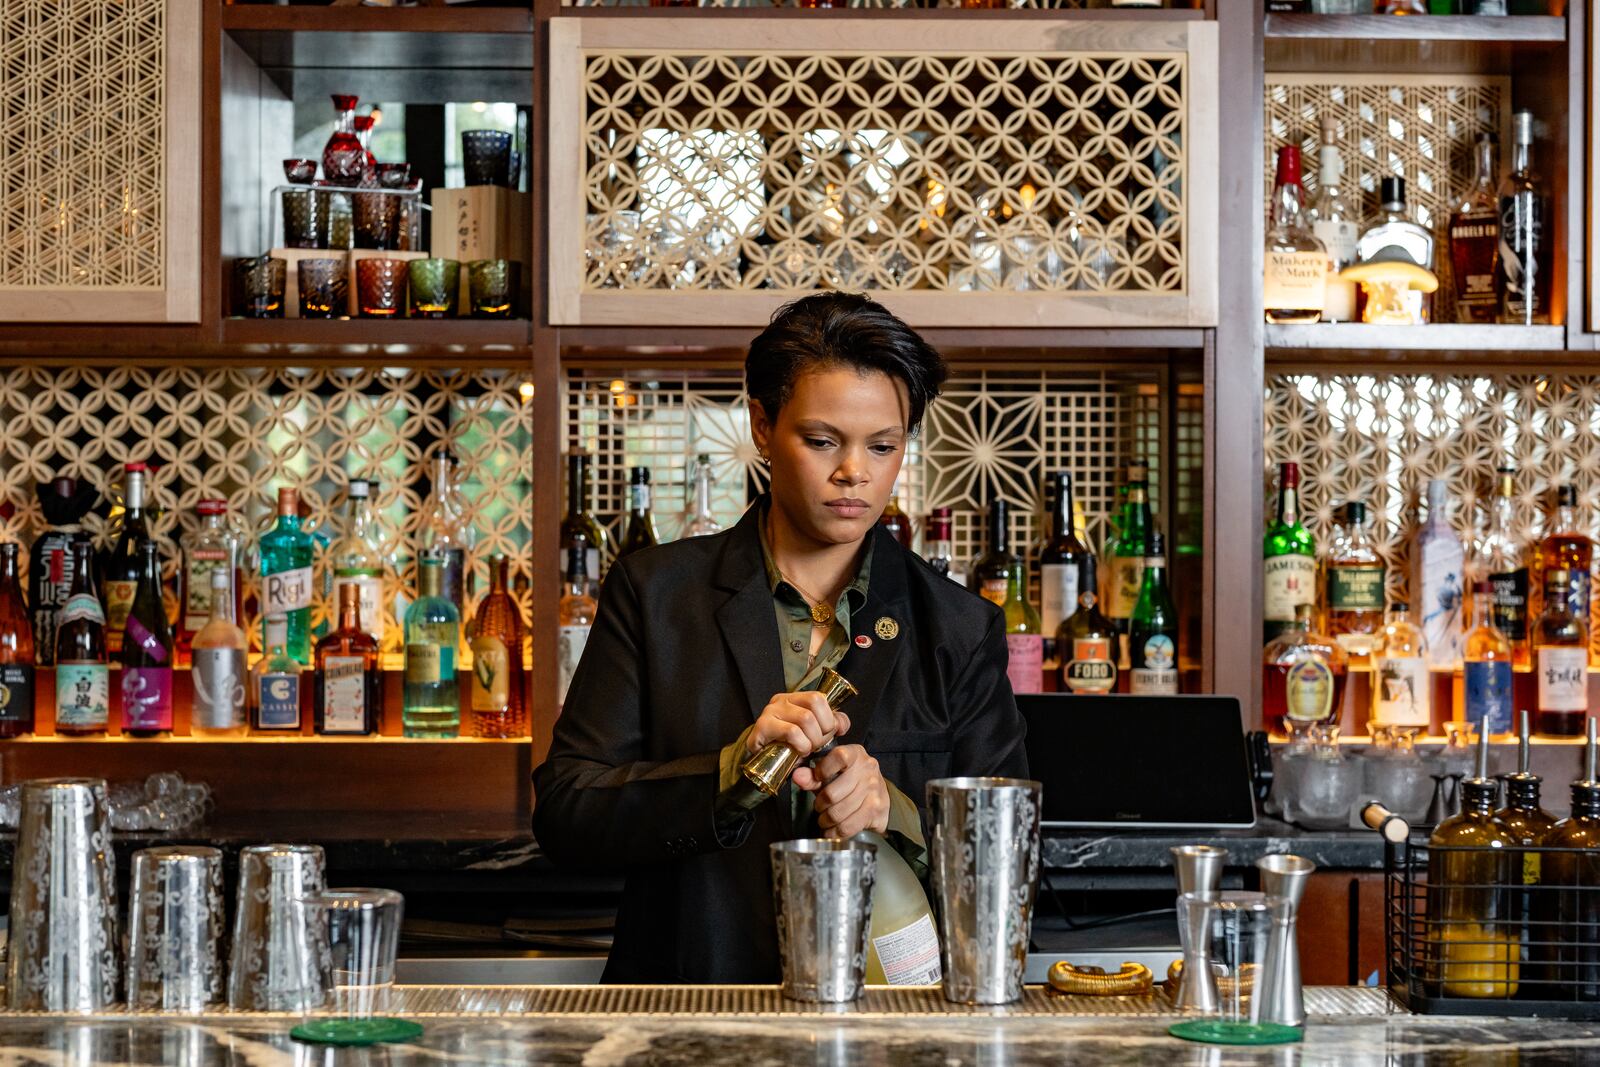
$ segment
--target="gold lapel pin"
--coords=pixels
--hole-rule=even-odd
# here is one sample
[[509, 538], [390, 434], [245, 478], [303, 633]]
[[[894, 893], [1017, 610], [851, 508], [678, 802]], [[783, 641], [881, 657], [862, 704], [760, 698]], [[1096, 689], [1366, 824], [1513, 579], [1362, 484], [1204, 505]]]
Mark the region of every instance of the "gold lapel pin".
[[889, 617], [880, 617], [875, 624], [875, 632], [880, 639], [887, 640], [892, 640], [898, 636], [899, 626], [895, 620]]

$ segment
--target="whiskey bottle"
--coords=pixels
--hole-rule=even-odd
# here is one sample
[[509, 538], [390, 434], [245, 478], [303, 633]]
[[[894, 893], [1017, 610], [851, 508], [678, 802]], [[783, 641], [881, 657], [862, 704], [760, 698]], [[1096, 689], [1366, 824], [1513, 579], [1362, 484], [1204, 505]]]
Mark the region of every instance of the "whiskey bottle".
[[[1357, 240], [1357, 259], [1364, 264], [1380, 258], [1402, 257], [1430, 271], [1435, 269], [1435, 241], [1432, 233], [1412, 220], [1406, 202], [1406, 188], [1404, 179], [1391, 176], [1380, 180], [1381, 210]], [[1426, 323], [1431, 317], [1431, 296], [1415, 289], [1408, 289], [1398, 297], [1405, 321], [1416, 324]]]
[[639, 550], [657, 545], [659, 541], [652, 512], [652, 494], [649, 469], [642, 466], [635, 466], [630, 469], [630, 484], [629, 488], [630, 508], [626, 529], [617, 554], [621, 558]]
[[372, 484], [360, 478], [350, 480], [347, 489], [347, 510], [343, 529], [332, 548], [332, 580], [335, 586], [350, 585], [356, 589], [359, 600], [359, 616], [363, 630], [372, 637], [381, 651], [385, 634], [384, 582], [385, 564], [378, 527], [371, 505]]
[[1300, 521], [1298, 500], [1299, 470], [1297, 463], [1288, 462], [1280, 464], [1279, 491], [1276, 519], [1268, 526], [1263, 543], [1264, 573], [1264, 641], [1270, 641], [1293, 625], [1298, 605], [1314, 603], [1316, 578], [1316, 550], [1312, 535]]
[[1301, 159], [1298, 145], [1285, 145], [1278, 149], [1271, 221], [1266, 237], [1263, 303], [1267, 323], [1301, 324], [1318, 322], [1323, 309], [1329, 262], [1328, 251], [1309, 226], [1303, 211], [1304, 193], [1301, 181]]
[[1328, 631], [1348, 653], [1352, 666], [1367, 664], [1384, 623], [1386, 568], [1370, 539], [1365, 503], [1351, 500], [1345, 505], [1341, 529], [1343, 536], [1335, 538], [1325, 571]]
[[145, 483], [147, 469], [144, 463], [130, 463], [125, 465], [124, 507], [119, 530], [105, 566], [106, 632], [108, 651], [113, 661], [120, 662], [126, 622], [138, 585], [144, 543], [150, 541], [150, 530], [145, 509]]
[[1535, 627], [1533, 640], [1538, 702], [1537, 730], [1541, 735], [1560, 737], [1581, 736], [1588, 709], [1587, 671], [1589, 635], [1586, 621], [1574, 612], [1572, 606], [1573, 573], [1562, 566], [1547, 569], [1544, 576], [1544, 609]]
[[1022, 562], [1009, 551], [1009, 503], [996, 495], [990, 502], [987, 519], [987, 551], [975, 560], [969, 573], [968, 588], [999, 606], [1004, 606], [1007, 598], [1008, 585], [1014, 572], [1021, 572]]
[[302, 723], [300, 687], [302, 663], [288, 652], [289, 635], [288, 620], [279, 614], [264, 618], [264, 654], [255, 667], [251, 677], [252, 728], [254, 732], [267, 733], [300, 732]]
[[590, 509], [591, 492], [590, 455], [586, 452], [574, 451], [567, 454], [567, 513], [561, 524], [560, 541], [561, 556], [559, 564], [562, 574], [566, 573], [568, 565], [568, 550], [578, 536], [583, 537], [586, 548], [585, 572], [587, 576], [586, 594], [597, 595], [602, 565], [608, 546], [609, 536]]
[[141, 541], [139, 575], [134, 597], [125, 620], [121, 683], [123, 733], [137, 737], [155, 737], [170, 733], [173, 727], [173, 642], [163, 599], [157, 545], [147, 537]]
[[454, 471], [456, 459], [449, 451], [440, 450], [433, 458], [431, 492], [424, 505], [420, 534], [420, 559], [440, 562], [441, 595], [455, 607], [459, 620], [472, 591], [468, 586], [471, 578], [468, 561], [476, 540], [475, 530], [467, 518], [468, 509], [456, 483]]
[[581, 659], [596, 613], [596, 602], [589, 594], [589, 578], [585, 564], [590, 554], [585, 536], [575, 531], [569, 544], [563, 594], [558, 603], [557, 682], [558, 704], [564, 703], [571, 681]]
[[706, 536], [720, 532], [723, 527], [714, 516], [712, 500], [714, 485], [714, 473], [709, 454], [701, 453], [696, 458], [692, 474], [693, 500], [683, 525], [682, 537]]
[[1534, 133], [1534, 120], [1530, 111], [1518, 110], [1513, 117], [1513, 148], [1512, 167], [1499, 188], [1499, 259], [1497, 275], [1500, 300], [1500, 322], [1511, 324], [1548, 324], [1551, 320], [1552, 233], [1547, 231], [1552, 218], [1541, 181], [1531, 168], [1531, 155]]
[[248, 639], [235, 621], [232, 570], [224, 563], [205, 572], [210, 589], [206, 602], [207, 622], [191, 639], [193, 696], [191, 733], [197, 736], [239, 736], [245, 733], [247, 712], [246, 697]]
[[32, 631], [18, 573], [19, 545], [13, 541], [0, 544], [0, 738], [10, 738], [32, 733], [35, 726], [34, 690], [35, 658]]
[[1348, 660], [1344, 651], [1333, 639], [1314, 631], [1312, 625], [1312, 606], [1308, 603], [1298, 603], [1290, 626], [1265, 646], [1263, 653], [1263, 720], [1267, 730], [1292, 736], [1313, 727], [1337, 724], [1342, 707]]
[[1513, 676], [1513, 655], [1511, 641], [1495, 626], [1492, 586], [1485, 580], [1475, 587], [1472, 599], [1471, 627], [1466, 634], [1464, 647], [1463, 691], [1464, 719], [1478, 730], [1497, 735], [1509, 733], [1512, 728]]
[[1461, 664], [1462, 620], [1462, 598], [1465, 574], [1465, 553], [1463, 544], [1449, 523], [1447, 482], [1434, 478], [1427, 486], [1428, 513], [1416, 534], [1411, 553], [1411, 590], [1417, 605], [1418, 622], [1421, 627], [1428, 667], [1438, 670], [1457, 670]]
[[1329, 274], [1327, 278], [1321, 322], [1350, 322], [1356, 320], [1356, 283], [1336, 279], [1337, 273], [1356, 262], [1356, 244], [1359, 234], [1359, 217], [1346, 201], [1342, 180], [1344, 167], [1337, 139], [1337, 122], [1330, 116], [1324, 116], [1320, 123], [1319, 186], [1318, 196], [1309, 213], [1313, 234], [1324, 245], [1329, 257]]
[[1166, 581], [1165, 543], [1161, 533], [1155, 531], [1151, 536], [1150, 556], [1145, 561], [1140, 594], [1130, 623], [1129, 650], [1130, 655], [1129, 692], [1138, 695], [1170, 695], [1178, 692], [1176, 615]]
[[1424, 632], [1411, 620], [1408, 602], [1396, 602], [1391, 606], [1374, 657], [1371, 721], [1378, 725], [1428, 728], [1431, 722], [1431, 682], [1425, 654]]
[[369, 735], [377, 732], [382, 703], [382, 679], [379, 666], [380, 645], [362, 618], [363, 589], [356, 581], [345, 581], [338, 585], [338, 626], [318, 642], [316, 647], [313, 703], [315, 732], [324, 735]]
[[1488, 530], [1480, 546], [1477, 572], [1490, 584], [1493, 624], [1511, 644], [1513, 669], [1528, 670], [1531, 664], [1529, 641], [1530, 589], [1529, 569], [1524, 548], [1514, 529], [1514, 467], [1500, 467], [1497, 472], [1497, 490], [1492, 503]]
[[182, 556], [179, 624], [175, 636], [179, 664], [190, 663], [192, 646], [197, 634], [206, 627], [212, 615], [212, 571], [223, 570], [228, 574], [227, 586], [233, 599], [231, 617], [236, 620], [239, 616], [241, 542], [238, 534], [226, 520], [226, 504], [225, 500], [208, 498], [198, 502], [196, 509], [201, 521], [198, 527], [181, 541]]
[[410, 737], [453, 737], [458, 735], [460, 722], [460, 696], [456, 673], [456, 652], [460, 642], [459, 616], [453, 604], [442, 592], [444, 565], [442, 560], [426, 558], [419, 562], [419, 597], [410, 605], [405, 618], [405, 678], [402, 717], [404, 735]]
[[880, 514], [877, 525], [884, 527], [897, 542], [908, 551], [912, 548], [914, 535], [910, 517], [900, 507], [897, 487], [892, 490], [884, 511]]
[[[289, 655], [305, 666], [311, 665], [311, 607], [312, 603], [314, 543], [312, 536], [303, 529], [299, 511], [299, 494], [295, 488], [283, 487], [278, 490], [276, 525], [259, 537], [259, 552], [261, 560], [263, 628], [267, 617], [281, 616], [286, 624], [286, 648]], [[263, 648], [269, 647], [263, 630]]]
[[1496, 144], [1493, 134], [1484, 133], [1479, 136], [1475, 148], [1475, 170], [1471, 187], [1452, 213], [1447, 230], [1454, 289], [1457, 323], [1487, 323], [1496, 321], [1499, 309], [1497, 286], [1499, 231], [1499, 206], [1496, 194]]
[[1052, 483], [1049, 535], [1040, 552], [1041, 625], [1050, 647], [1045, 650], [1046, 658], [1058, 656], [1054, 646], [1055, 635], [1062, 622], [1077, 609], [1084, 562], [1089, 554], [1087, 547], [1078, 539], [1073, 524], [1073, 482], [1070, 472], [1063, 470], [1053, 474]]
[[1102, 614], [1098, 606], [1095, 557], [1091, 555], [1084, 560], [1082, 588], [1079, 593], [1077, 611], [1062, 622], [1056, 633], [1059, 667], [1059, 689], [1064, 692], [1097, 694], [1111, 692], [1116, 686], [1118, 675], [1118, 649], [1119, 635], [1113, 623]]
[[[1590, 603], [1590, 578], [1594, 543], [1578, 528], [1577, 511], [1577, 491], [1575, 485], [1565, 484], [1558, 487], [1557, 506], [1551, 530], [1540, 542], [1538, 548], [1538, 562], [1541, 573], [1546, 574], [1559, 567], [1569, 571], [1567, 589], [1572, 612], [1587, 628], [1591, 620]], [[1549, 591], [1549, 583], [1547, 579], [1539, 584], [1540, 591]]]
[[491, 590], [480, 604], [467, 632], [473, 660], [469, 692], [475, 734], [479, 737], [503, 738], [521, 736], [525, 722], [523, 655], [524, 628], [519, 607], [508, 591], [509, 560], [503, 555], [496, 555], [490, 558]]
[[56, 733], [68, 736], [91, 736], [104, 734], [107, 730], [110, 696], [105, 635], [105, 616], [95, 585], [92, 542], [83, 534], [72, 543], [73, 585], [69, 597], [57, 615], [55, 660], [56, 666]]

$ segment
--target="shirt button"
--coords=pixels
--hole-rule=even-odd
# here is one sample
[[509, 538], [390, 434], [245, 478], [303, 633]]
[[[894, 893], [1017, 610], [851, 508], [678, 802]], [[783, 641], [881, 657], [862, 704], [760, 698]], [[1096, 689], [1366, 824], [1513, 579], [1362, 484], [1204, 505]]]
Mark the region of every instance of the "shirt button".
[[792, 651], [798, 653], [803, 651], [805, 647], [802, 641], [798, 640], [795, 640], [790, 643], [790, 647]]

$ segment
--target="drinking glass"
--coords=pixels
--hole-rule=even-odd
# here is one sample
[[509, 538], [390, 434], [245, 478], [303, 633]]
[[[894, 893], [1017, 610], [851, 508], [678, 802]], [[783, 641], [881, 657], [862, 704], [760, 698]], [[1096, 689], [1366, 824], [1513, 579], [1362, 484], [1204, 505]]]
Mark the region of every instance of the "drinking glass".
[[397, 189], [405, 188], [409, 184], [411, 175], [411, 168], [409, 162], [390, 162], [376, 164], [376, 173], [379, 184], [384, 188]]
[[297, 270], [299, 309], [300, 317], [308, 319], [330, 319], [345, 316], [348, 310], [348, 269], [344, 259], [317, 259], [300, 259]]
[[329, 232], [328, 247], [334, 249], [348, 249], [352, 248], [353, 234], [351, 201], [349, 193], [319, 190], [316, 195], [326, 198], [328, 203]]
[[284, 225], [284, 242], [287, 247], [305, 249], [323, 249], [329, 246], [329, 196], [324, 192], [308, 188], [284, 190], [281, 195]]
[[331, 889], [307, 901], [319, 914], [316, 926], [326, 936], [331, 1016], [308, 1018], [291, 1031], [293, 1037], [305, 1041], [344, 1045], [410, 1040], [421, 1034], [422, 1028], [414, 1023], [388, 1017], [395, 976], [395, 967], [403, 915], [403, 897], [393, 890], [366, 888]]
[[505, 185], [510, 168], [512, 136], [509, 132], [491, 130], [462, 130], [464, 172], [466, 185]]
[[355, 247], [380, 250], [394, 250], [398, 244], [399, 197], [392, 193], [374, 192], [357, 192], [352, 194]]
[[469, 264], [469, 289], [472, 318], [512, 318], [515, 309], [517, 290], [517, 262], [501, 259], [472, 260]]
[[409, 261], [410, 316], [422, 318], [441, 318], [454, 317], [457, 309], [459, 286], [459, 262], [452, 259], [429, 258]]
[[268, 256], [239, 258], [235, 264], [238, 286], [243, 298], [243, 315], [248, 318], [276, 319], [284, 316], [283, 303], [286, 280], [286, 261]]
[[220, 1004], [223, 998], [223, 973], [220, 950], [225, 928], [221, 851], [208, 847], [165, 846], [140, 850], [133, 855], [128, 937], [127, 998], [130, 1008], [169, 1010], [200, 1013]]
[[1169, 1027], [1169, 1033], [1183, 1039], [1229, 1044], [1265, 1044], [1300, 1040], [1300, 1028], [1261, 1021], [1265, 998], [1256, 995], [1258, 982], [1264, 983], [1270, 946], [1281, 901], [1256, 892], [1224, 892], [1195, 910], [1201, 917], [1199, 928], [1190, 931], [1217, 989], [1216, 1009], [1202, 1017], [1186, 1020]]
[[858, 1000], [863, 990], [876, 868], [876, 845], [840, 840], [801, 839], [774, 843], [770, 848], [784, 997], [827, 1004]]
[[403, 312], [407, 274], [407, 261], [399, 259], [371, 258], [356, 261], [357, 299], [361, 317], [386, 318], [398, 317]]
[[287, 180], [292, 184], [310, 184], [315, 178], [319, 161], [312, 159], [284, 159], [283, 164], [284, 172]]

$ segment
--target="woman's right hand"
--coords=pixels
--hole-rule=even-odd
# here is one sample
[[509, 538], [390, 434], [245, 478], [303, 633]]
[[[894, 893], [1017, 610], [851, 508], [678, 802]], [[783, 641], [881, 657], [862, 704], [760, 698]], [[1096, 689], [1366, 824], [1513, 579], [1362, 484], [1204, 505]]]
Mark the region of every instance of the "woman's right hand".
[[776, 693], [764, 708], [746, 739], [747, 748], [752, 755], [773, 741], [782, 741], [803, 757], [821, 748], [836, 736], [848, 733], [850, 720], [844, 713], [833, 711], [823, 695], [816, 691]]

